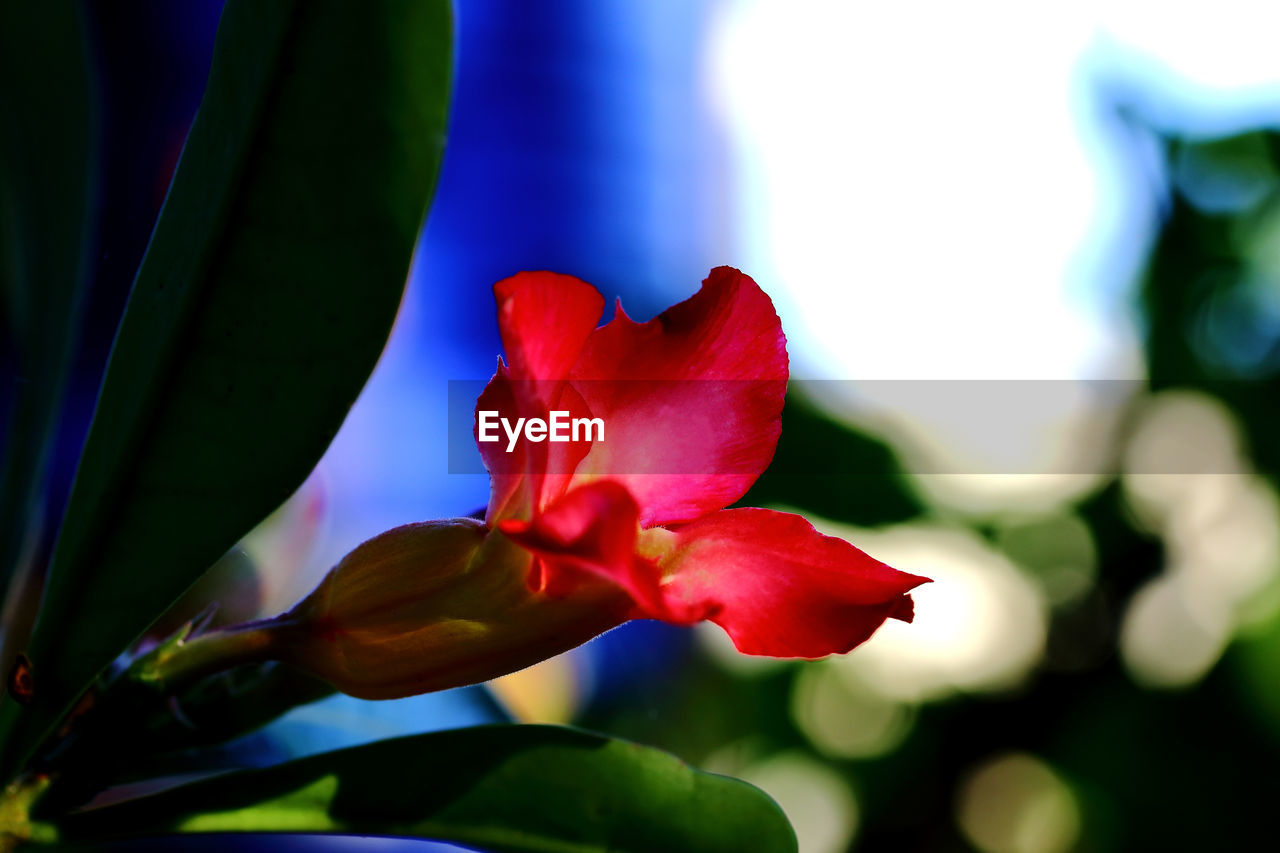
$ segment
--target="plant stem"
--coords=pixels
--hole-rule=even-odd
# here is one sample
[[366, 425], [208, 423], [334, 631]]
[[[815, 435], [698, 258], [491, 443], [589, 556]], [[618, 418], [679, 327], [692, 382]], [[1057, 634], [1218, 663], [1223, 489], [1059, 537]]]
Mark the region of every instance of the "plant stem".
[[276, 643], [275, 633], [281, 624], [279, 620], [269, 619], [212, 631], [188, 640], [183, 639], [163, 644], [138, 662], [131, 678], [139, 682], [158, 687], [167, 692], [176, 692], [207, 676], [243, 664], [271, 660]]

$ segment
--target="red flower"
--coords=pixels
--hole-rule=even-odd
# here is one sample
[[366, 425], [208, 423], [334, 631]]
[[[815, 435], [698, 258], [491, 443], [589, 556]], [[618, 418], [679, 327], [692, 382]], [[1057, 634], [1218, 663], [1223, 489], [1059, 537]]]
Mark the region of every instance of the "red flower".
[[597, 329], [604, 301], [594, 288], [574, 278], [550, 273], [522, 273], [496, 285], [500, 328], [508, 358], [479, 397], [477, 412], [493, 412], [512, 423], [562, 412], [603, 422], [604, 440], [553, 442], [527, 431], [525, 441], [479, 441], [491, 478], [491, 498], [484, 524], [467, 518], [410, 525], [381, 534], [348, 554], [312, 594], [283, 616], [216, 640], [244, 655], [281, 657], [360, 697], [389, 698], [488, 680], [567, 650], [630, 618], [654, 618], [683, 625], [707, 619], [725, 628], [741, 652], [808, 659], [848, 651], [865, 640], [888, 618], [912, 620], [911, 590], [927, 579], [893, 570], [842, 540], [822, 535], [800, 516], [765, 509], [723, 509], [743, 495], [770, 462], [778, 439], [788, 365], [782, 329], [768, 297], [745, 274], [725, 266], [714, 270], [696, 295], [639, 325], [619, 308], [613, 321]]
[[683, 624], [709, 619], [723, 627], [743, 653], [810, 658], [845, 652], [867, 639], [887, 618], [912, 619], [910, 591], [927, 579], [894, 570], [840, 539], [822, 535], [800, 516], [761, 509], [723, 509], [742, 496], [770, 463], [778, 439], [788, 368], [784, 334], [770, 300], [752, 279], [733, 268], [714, 269], [697, 294], [642, 325], [630, 320], [619, 304], [613, 321], [597, 329], [604, 301], [593, 287], [572, 277], [547, 273], [522, 273], [496, 285], [500, 329], [510, 365], [502, 364], [477, 403], [477, 410], [496, 410], [509, 419], [542, 417], [557, 409], [601, 418], [606, 441], [572, 444], [562, 452], [551, 443], [522, 444], [524, 456], [513, 464], [504, 442], [478, 443], [493, 481], [486, 522], [534, 554], [530, 587], [547, 595], [567, 595], [592, 584], [612, 584], [626, 591], [633, 603], [628, 618], [652, 618]]

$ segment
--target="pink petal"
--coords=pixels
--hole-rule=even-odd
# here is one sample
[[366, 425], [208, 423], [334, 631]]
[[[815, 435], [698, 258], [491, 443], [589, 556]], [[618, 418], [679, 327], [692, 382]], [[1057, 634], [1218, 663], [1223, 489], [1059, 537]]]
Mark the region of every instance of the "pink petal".
[[784, 335], [770, 299], [749, 277], [727, 266], [714, 269], [698, 293], [646, 323], [636, 324], [620, 308], [612, 321], [589, 336], [571, 376], [588, 409], [605, 421], [605, 441], [594, 445], [576, 471], [581, 478], [608, 476], [624, 484], [639, 504], [643, 526], [689, 521], [739, 499], [770, 463], [778, 438], [788, 367]]
[[702, 609], [712, 621], [724, 628], [742, 653], [783, 657], [814, 658], [848, 651], [868, 639], [888, 617], [911, 621], [912, 605], [907, 592], [929, 579], [894, 570], [840, 539], [819, 534], [802, 516], [762, 509], [734, 509], [713, 513], [675, 531], [653, 530], [644, 535], [650, 547], [666, 550], [658, 562], [664, 576], [660, 592], [669, 611], [649, 614], [661, 619]]

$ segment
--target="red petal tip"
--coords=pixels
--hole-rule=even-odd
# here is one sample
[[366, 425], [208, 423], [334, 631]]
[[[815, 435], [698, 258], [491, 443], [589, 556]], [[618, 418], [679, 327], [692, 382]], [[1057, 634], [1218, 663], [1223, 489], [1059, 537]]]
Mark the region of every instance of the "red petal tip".
[[888, 617], [908, 623], [913, 622], [914, 616], [914, 601], [910, 595], [904, 595], [890, 612]]
[[622, 303], [621, 296], [615, 298], [615, 310], [614, 319], [620, 320], [632, 325], [640, 325], [633, 320], [625, 310]]

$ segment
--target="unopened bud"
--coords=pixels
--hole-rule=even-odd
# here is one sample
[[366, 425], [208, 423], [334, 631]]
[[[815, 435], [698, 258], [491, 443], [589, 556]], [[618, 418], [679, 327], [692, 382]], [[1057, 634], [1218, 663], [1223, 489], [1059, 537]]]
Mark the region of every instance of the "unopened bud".
[[272, 655], [325, 680], [346, 693], [367, 699], [389, 699], [476, 683], [518, 670], [574, 647], [626, 620], [632, 601], [618, 587], [587, 578], [573, 594], [555, 597], [529, 589], [530, 553], [472, 518], [415, 523], [390, 530], [360, 545], [335, 566], [315, 590], [289, 612], [271, 621]]

